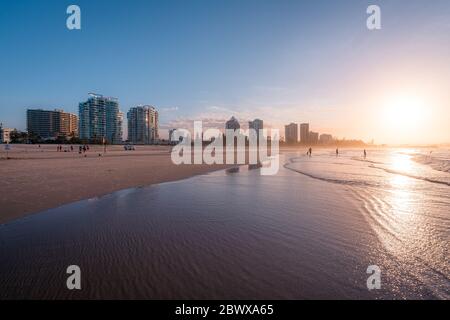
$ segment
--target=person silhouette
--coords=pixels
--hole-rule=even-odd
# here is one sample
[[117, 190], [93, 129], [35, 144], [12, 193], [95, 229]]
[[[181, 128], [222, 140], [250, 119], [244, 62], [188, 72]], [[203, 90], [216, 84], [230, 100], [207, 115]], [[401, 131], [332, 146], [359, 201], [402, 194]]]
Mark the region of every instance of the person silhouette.
[[337, 147], [336, 149], [336, 157], [340, 156], [339, 155], [339, 151]]
[[312, 154], [312, 149], [310, 146], [309, 151], [309, 155], [311, 158]]
[[364, 159], [366, 159], [367, 153], [365, 148], [364, 151]]

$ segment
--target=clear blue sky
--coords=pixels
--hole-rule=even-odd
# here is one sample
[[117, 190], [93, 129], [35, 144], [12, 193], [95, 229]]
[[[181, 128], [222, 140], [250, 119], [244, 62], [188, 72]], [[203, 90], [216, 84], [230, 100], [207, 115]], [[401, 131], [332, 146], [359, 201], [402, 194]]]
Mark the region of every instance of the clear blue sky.
[[[314, 121], [328, 130], [329, 118], [309, 114], [326, 114], [347, 104], [348, 98], [342, 93], [352, 91], [352, 85], [361, 78], [373, 62], [399, 56], [409, 49], [440, 63], [436, 70], [448, 63], [450, 2], [446, 0], [420, 1], [343, 1], [223, 0], [143, 1], [85, 0], [64, 1], [50, 0], [10, 1], [0, 0], [0, 120], [5, 126], [25, 129], [25, 111], [27, 107], [49, 109], [58, 108], [77, 113], [79, 102], [86, 99], [89, 91], [119, 98], [122, 112], [138, 104], [152, 104], [161, 109], [161, 123], [170, 125], [198, 117], [208, 118], [213, 121], [235, 112], [242, 118], [258, 116], [267, 117], [274, 113], [290, 115], [294, 109], [300, 117], [291, 121]], [[380, 4], [382, 11], [383, 30], [370, 33], [366, 27], [366, 9], [369, 4]], [[69, 31], [66, 27], [66, 9], [71, 3], [81, 6], [82, 31]], [[277, 121], [283, 122], [289, 119], [278, 116]], [[397, 45], [406, 40], [404, 47]]]

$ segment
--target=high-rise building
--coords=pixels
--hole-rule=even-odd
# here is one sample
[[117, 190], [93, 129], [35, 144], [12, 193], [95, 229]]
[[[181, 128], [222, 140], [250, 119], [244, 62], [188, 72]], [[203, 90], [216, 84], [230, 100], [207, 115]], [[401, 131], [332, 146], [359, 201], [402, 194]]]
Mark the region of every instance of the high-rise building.
[[333, 138], [331, 134], [321, 134], [319, 139], [320, 143], [324, 144], [328, 144], [332, 142], [333, 140]]
[[319, 133], [315, 132], [312, 132], [312, 130], [309, 134], [309, 143], [312, 144], [317, 144], [319, 141]]
[[154, 108], [150, 108], [149, 112], [150, 120], [150, 124], [153, 128], [153, 137], [154, 141], [158, 140], [159, 138], [159, 114], [157, 110], [153, 107]]
[[36, 109], [27, 109], [27, 130], [29, 134], [38, 136], [44, 139], [55, 138], [59, 136], [78, 136], [78, 120], [76, 115], [62, 111], [64, 110], [53, 110], [55, 111]]
[[127, 114], [128, 124], [128, 140], [135, 144], [150, 144], [155, 143], [158, 138], [158, 113], [156, 109], [152, 106], [138, 106], [130, 109]]
[[79, 103], [79, 128], [80, 138], [86, 140], [93, 142], [100, 142], [104, 141], [111, 144], [118, 144], [122, 143], [122, 127], [123, 115], [119, 109], [118, 98], [105, 97], [98, 94], [90, 93], [87, 101]]
[[78, 136], [78, 117], [74, 114], [62, 112], [60, 112], [60, 133], [65, 136]]
[[226, 122], [225, 127], [225, 129], [236, 130], [240, 129], [240, 125], [237, 119], [233, 116]]
[[302, 123], [300, 126], [300, 139], [301, 143], [302, 143], [306, 144], [310, 142], [309, 135], [309, 123]]
[[294, 123], [292, 123], [288, 125], [285, 125], [285, 139], [286, 143], [292, 144], [298, 142], [298, 124]]
[[170, 142], [174, 142], [176, 141], [174, 137], [174, 132], [175, 134], [176, 129], [170, 129], [169, 132], [169, 140]]
[[261, 130], [263, 130], [263, 120], [257, 119], [256, 119], [252, 121], [249, 121], [248, 126], [249, 124], [249, 129], [254, 129], [255, 131], [257, 141], [259, 144], [260, 135], [259, 137], [260, 131]]
[[256, 133], [259, 134], [259, 130], [262, 130], [263, 128], [263, 120], [257, 119], [256, 119], [252, 121], [249, 121], [249, 129], [253, 129], [256, 130]]

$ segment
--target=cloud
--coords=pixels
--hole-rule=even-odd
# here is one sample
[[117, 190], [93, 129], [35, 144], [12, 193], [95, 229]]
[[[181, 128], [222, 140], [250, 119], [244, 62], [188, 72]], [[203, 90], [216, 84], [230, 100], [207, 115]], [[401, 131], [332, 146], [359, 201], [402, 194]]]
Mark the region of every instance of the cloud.
[[[159, 126], [163, 130], [168, 130], [176, 128], [181, 129], [193, 130], [194, 121], [203, 121], [203, 128], [216, 128], [222, 131], [225, 126], [225, 122], [233, 116], [240, 122], [242, 129], [248, 129], [248, 122], [257, 118], [264, 121], [264, 128], [271, 129], [279, 129], [281, 134], [284, 135], [284, 126], [292, 122], [299, 123], [307, 122], [311, 124], [311, 130], [321, 132], [329, 132], [330, 123], [324, 123], [324, 118], [329, 119], [338, 109], [328, 101], [322, 100], [311, 101], [306, 105], [300, 106], [298, 103], [288, 102], [272, 105], [265, 105], [261, 103], [247, 101], [243, 101], [237, 105], [225, 104], [212, 104], [204, 106], [201, 110], [192, 115], [172, 117]], [[276, 88], [272, 90], [284, 90], [281, 88]]]
[[158, 110], [162, 113], [171, 112], [175, 112], [179, 110], [180, 109], [177, 106], [173, 107], [163, 107]]
[[[261, 108], [250, 110], [243, 109], [239, 110], [239, 108], [231, 106], [220, 106], [215, 105], [204, 108], [204, 111], [198, 113], [194, 116], [183, 117], [179, 117], [170, 120], [161, 126], [162, 129], [182, 128], [192, 130], [194, 121], [203, 121], [203, 128], [213, 128], [224, 129], [226, 121], [230, 119], [233, 115], [240, 123], [242, 128], [244, 129], [248, 128], [248, 122], [257, 118], [263, 120], [266, 128], [277, 127], [273, 124], [277, 118], [273, 116], [277, 112], [272, 108]], [[281, 119], [279, 119], [279, 123], [283, 123]]]

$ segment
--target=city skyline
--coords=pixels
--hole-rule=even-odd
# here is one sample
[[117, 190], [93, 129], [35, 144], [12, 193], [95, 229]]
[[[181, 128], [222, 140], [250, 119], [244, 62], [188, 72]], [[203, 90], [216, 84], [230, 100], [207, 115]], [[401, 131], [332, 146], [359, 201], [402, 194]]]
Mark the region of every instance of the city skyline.
[[283, 318], [303, 312], [301, 301], [450, 300], [450, 262], [448, 255], [450, 192], [450, 0], [94, 0], [6, 0], [0, 2], [0, 172], [0, 301], [148, 301], [152, 318]]
[[[120, 144], [126, 142], [137, 144], [156, 144], [159, 140], [159, 112], [153, 105], [140, 105], [130, 108], [127, 113], [127, 131], [123, 131], [123, 117], [124, 113], [120, 111], [119, 98], [107, 97], [97, 93], [90, 93], [87, 101], [79, 103], [79, 111], [78, 115], [66, 112], [61, 109], [49, 110], [41, 109], [27, 109], [26, 117], [27, 125], [27, 134], [37, 137], [43, 142], [64, 136], [67, 139], [78, 138], [84, 141], [99, 142], [103, 141], [114, 144]], [[281, 141], [291, 144], [301, 143], [306, 144], [329, 144], [338, 140], [330, 134], [310, 131], [309, 123], [299, 124], [292, 122], [285, 126], [284, 136], [280, 136]], [[247, 122], [248, 127], [241, 127], [240, 122], [233, 116], [224, 123], [225, 129], [242, 130], [252, 129], [258, 131], [264, 129], [264, 121], [257, 118]], [[168, 130], [168, 138], [163, 140], [171, 141], [173, 130], [185, 128], [173, 128]], [[3, 128], [10, 131], [17, 129]], [[2, 123], [0, 123], [0, 131], [2, 128]]]
[[[19, 131], [39, 137], [43, 141], [61, 136], [68, 138], [75, 137], [85, 141], [96, 143], [103, 141], [114, 144], [121, 144], [126, 142], [138, 144], [154, 144], [165, 140], [170, 142], [174, 130], [187, 128], [167, 128], [167, 135], [160, 136], [159, 113], [155, 106], [149, 105], [140, 105], [130, 108], [127, 113], [127, 121], [124, 121], [124, 113], [120, 110], [119, 99], [96, 93], [90, 93], [87, 101], [79, 103], [79, 111], [78, 115], [66, 112], [62, 109], [46, 110], [42, 108], [26, 110], [27, 131]], [[376, 145], [374, 140], [366, 141], [359, 139], [353, 139], [341, 138], [328, 133], [310, 131], [310, 123], [292, 123], [284, 125], [284, 135], [280, 134], [280, 141], [289, 144], [295, 144], [300, 143], [304, 145], [309, 144], [314, 145], [318, 144], [327, 145], [341, 141], [353, 141], [365, 143], [371, 145]], [[241, 127], [239, 120], [234, 115], [228, 120], [224, 121], [224, 129], [241, 130], [245, 133], [247, 129], [253, 129], [257, 131], [263, 129], [274, 129], [271, 126], [264, 128], [264, 121], [258, 118], [243, 123], [249, 124]], [[6, 128], [0, 121], [0, 131], [3, 126], [9, 136], [9, 132], [16, 130], [18, 128]], [[92, 135], [90, 127], [102, 131]], [[214, 128], [223, 131], [220, 127], [212, 127], [207, 124], [205, 128]], [[189, 124], [187, 130], [192, 131], [193, 127]], [[91, 118], [97, 119], [93, 126]], [[113, 107], [113, 114], [107, 108]], [[124, 126], [125, 122], [129, 125]]]
[[161, 128], [166, 136], [169, 128], [182, 127], [195, 120], [202, 120], [213, 125], [227, 120], [233, 115], [244, 122], [257, 117], [266, 119], [266, 125], [283, 130], [284, 125], [292, 121], [316, 123], [318, 132], [328, 132], [339, 138], [355, 138], [389, 144], [450, 143], [450, 134], [445, 120], [450, 117], [448, 84], [450, 80], [449, 62], [450, 48], [448, 41], [450, 4], [446, 1], [411, 1], [406, 9], [400, 2], [378, 1], [382, 14], [382, 30], [370, 31], [366, 27], [368, 1], [344, 1], [337, 3], [322, 1], [303, 3], [296, 1], [230, 2], [225, 6], [219, 3], [196, 1], [185, 4], [175, 1], [168, 3], [136, 1], [130, 6], [114, 1], [106, 3], [78, 1], [82, 14], [82, 30], [69, 32], [65, 25], [67, 3], [19, 2], [2, 3], [1, 12], [7, 13], [0, 21], [0, 39], [9, 50], [0, 51], [0, 64], [3, 76], [0, 80], [0, 120], [5, 126], [25, 130], [23, 115], [27, 108], [62, 108], [68, 112], [77, 113], [78, 102], [90, 91], [114, 94], [127, 109], [140, 104], [151, 103], [159, 107]]

